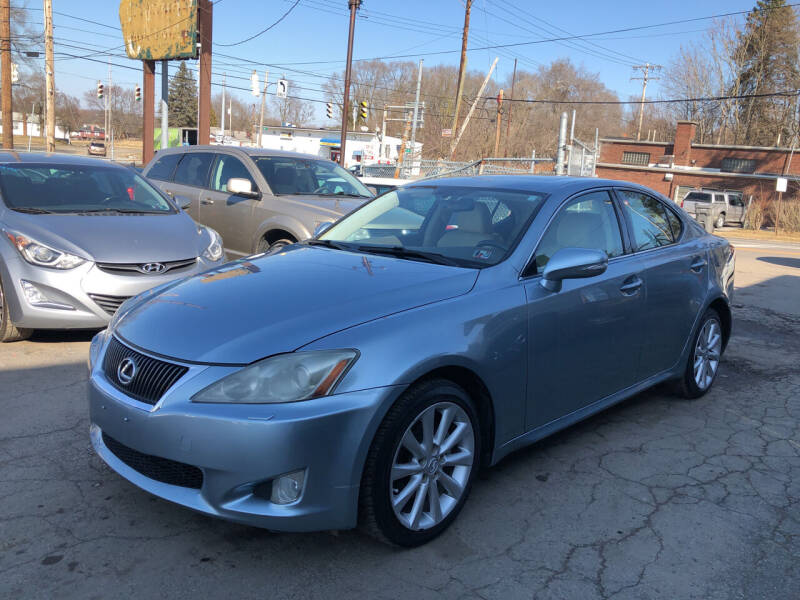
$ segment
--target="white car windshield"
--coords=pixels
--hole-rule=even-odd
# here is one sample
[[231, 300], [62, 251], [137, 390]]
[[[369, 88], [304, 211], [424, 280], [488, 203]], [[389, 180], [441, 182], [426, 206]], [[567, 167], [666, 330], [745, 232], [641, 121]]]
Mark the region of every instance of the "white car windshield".
[[383, 195], [350, 214], [310, 243], [363, 252], [392, 255], [401, 258], [480, 268], [497, 264], [510, 254], [544, 200], [546, 195], [534, 192], [434, 185], [426, 186], [401, 187]]

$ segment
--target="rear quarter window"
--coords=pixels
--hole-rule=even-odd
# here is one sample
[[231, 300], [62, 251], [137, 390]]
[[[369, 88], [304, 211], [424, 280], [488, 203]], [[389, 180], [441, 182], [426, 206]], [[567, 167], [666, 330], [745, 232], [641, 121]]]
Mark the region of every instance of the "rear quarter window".
[[151, 167], [147, 174], [148, 178], [165, 181], [169, 181], [172, 179], [172, 175], [182, 155], [177, 153], [166, 154], [156, 160]]

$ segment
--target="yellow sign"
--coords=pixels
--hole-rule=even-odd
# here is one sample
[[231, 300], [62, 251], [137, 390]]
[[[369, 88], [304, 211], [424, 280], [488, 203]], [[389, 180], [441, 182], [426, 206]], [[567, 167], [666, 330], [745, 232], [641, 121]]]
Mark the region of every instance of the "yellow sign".
[[198, 23], [197, 0], [121, 0], [119, 11], [120, 22], [128, 58], [144, 60], [162, 60], [197, 57]]

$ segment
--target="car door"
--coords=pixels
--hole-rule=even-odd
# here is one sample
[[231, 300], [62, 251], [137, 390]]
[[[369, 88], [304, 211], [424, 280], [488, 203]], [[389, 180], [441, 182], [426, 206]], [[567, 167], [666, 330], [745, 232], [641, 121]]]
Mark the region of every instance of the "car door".
[[729, 208], [728, 221], [739, 223], [743, 223], [744, 209], [744, 205], [742, 196], [735, 194], [728, 194]]
[[[142, 174], [162, 191], [170, 197], [174, 197], [172, 181], [174, 172], [183, 155], [173, 152], [171, 153], [160, 153], [155, 158], [145, 169]], [[197, 218], [197, 212], [192, 213], [190, 207], [186, 209], [193, 218]]]
[[[550, 222], [536, 249], [532, 262], [524, 272], [528, 277], [525, 282], [528, 316], [529, 342], [526, 428], [532, 429], [550, 422], [632, 385], [635, 381], [643, 333], [645, 292], [639, 263], [628, 253], [620, 214], [610, 190], [604, 189], [582, 194], [565, 202]], [[560, 292], [547, 291], [541, 284], [541, 272], [549, 259], [558, 249], [576, 247], [604, 250], [610, 258], [606, 272], [593, 278], [564, 280]]]
[[635, 255], [643, 268], [643, 276], [647, 292], [645, 329], [647, 341], [642, 348], [637, 379], [643, 380], [672, 368], [680, 357], [702, 307], [708, 276], [708, 251], [703, 236], [690, 239], [684, 232], [685, 225], [666, 203], [653, 196], [638, 190], [617, 189]]
[[225, 249], [235, 254], [241, 255], [250, 254], [253, 250], [252, 245], [255, 229], [258, 224], [253, 217], [253, 212], [261, 198], [251, 198], [232, 194], [227, 191], [227, 181], [232, 178], [241, 178], [249, 180], [253, 191], [260, 191], [253, 175], [241, 159], [229, 153], [218, 153], [213, 164], [209, 189], [205, 190], [200, 199], [200, 213], [202, 221], [213, 228], [222, 236]]
[[208, 177], [210, 168], [213, 161], [213, 152], [188, 152], [183, 154], [173, 174], [172, 181], [164, 184], [164, 191], [174, 199], [179, 206], [188, 205], [187, 211], [197, 223], [208, 224], [203, 221], [203, 216], [199, 208], [200, 197], [208, 184]]

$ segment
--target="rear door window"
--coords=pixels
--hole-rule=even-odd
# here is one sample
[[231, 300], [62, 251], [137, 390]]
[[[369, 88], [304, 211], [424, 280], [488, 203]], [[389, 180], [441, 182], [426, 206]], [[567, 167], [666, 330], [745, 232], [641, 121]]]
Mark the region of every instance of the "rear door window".
[[156, 160], [148, 172], [147, 177], [153, 179], [164, 181], [169, 181], [172, 179], [172, 175], [182, 155], [178, 153], [174, 153], [170, 154], [166, 154]]
[[213, 153], [191, 152], [184, 155], [175, 172], [173, 179], [175, 183], [198, 187], [207, 187], [209, 171], [214, 158]]
[[641, 251], [656, 248], [674, 243], [677, 238], [669, 217], [676, 218], [662, 202], [655, 198], [646, 194], [629, 190], [618, 190], [621, 197], [625, 213], [630, 221], [632, 227], [634, 242], [634, 251]]

